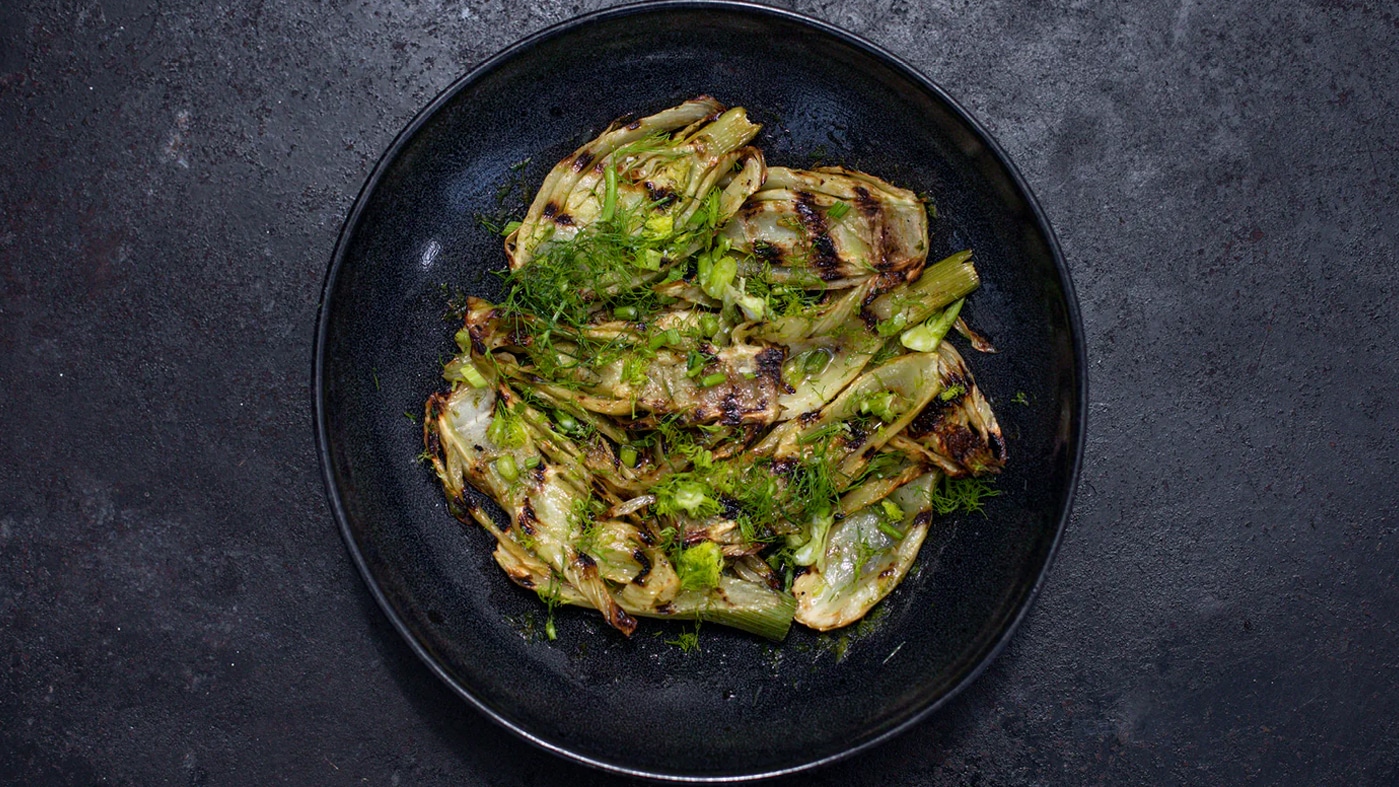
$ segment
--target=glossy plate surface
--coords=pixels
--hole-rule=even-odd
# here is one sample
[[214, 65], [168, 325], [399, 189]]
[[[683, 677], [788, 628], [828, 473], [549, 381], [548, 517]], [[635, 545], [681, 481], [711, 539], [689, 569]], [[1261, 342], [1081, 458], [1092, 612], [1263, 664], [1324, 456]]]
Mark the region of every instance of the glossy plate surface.
[[[1085, 385], [1081, 333], [1071, 289], [1052, 232], [1019, 177], [982, 130], [931, 82], [873, 46], [823, 24], [771, 9], [736, 4], [663, 3], [613, 9], [552, 28], [510, 48], [456, 83], [419, 115], [385, 154], [354, 206], [336, 248], [320, 311], [314, 386], [319, 447], [331, 503], [352, 555], [374, 595], [411, 646], [450, 687], [494, 719], [545, 748], [602, 768], [662, 778], [717, 779], [771, 775], [830, 761], [886, 738], [933, 710], [977, 675], [1000, 648], [1038, 590], [1068, 513], [1082, 444]], [[774, 165], [804, 166], [816, 158], [855, 167], [935, 198], [932, 259], [971, 246], [984, 282], [963, 313], [1001, 349], [999, 355], [977, 355], [958, 341], [1005, 430], [1011, 461], [984, 516], [959, 516], [934, 525], [913, 574], [858, 628], [821, 636], [796, 626], [781, 646], [712, 625], [702, 628], [696, 653], [669, 644], [682, 627], [648, 620], [629, 641], [584, 611], [560, 611], [555, 643], [539, 638], [543, 606], [495, 567], [485, 531], [461, 526], [446, 512], [441, 489], [419, 456], [422, 401], [443, 385], [439, 373], [456, 327], [443, 319], [449, 288], [495, 298], [504, 261], [501, 244], [476, 218], [500, 212], [499, 191], [519, 177], [531, 195], [549, 168], [620, 115], [650, 113], [703, 93], [746, 108], [765, 128], [756, 142]]]

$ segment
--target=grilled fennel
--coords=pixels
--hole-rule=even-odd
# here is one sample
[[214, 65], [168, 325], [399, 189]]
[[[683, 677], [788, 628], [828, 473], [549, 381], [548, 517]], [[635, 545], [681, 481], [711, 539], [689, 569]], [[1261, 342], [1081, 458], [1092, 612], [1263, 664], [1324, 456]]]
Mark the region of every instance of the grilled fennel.
[[[939, 489], [959, 479], [997, 474], [1007, 458], [1000, 426], [964, 360], [944, 338], [979, 279], [968, 250], [929, 264], [928, 210], [913, 193], [852, 169], [828, 167], [808, 171], [768, 166], [752, 142], [759, 129], [744, 112], [703, 96], [640, 120], [619, 121], [552, 169], [526, 214], [505, 239], [507, 296], [498, 304], [471, 298], [444, 376], [453, 386], [428, 398], [424, 426], [425, 447], [455, 516], [485, 527], [496, 540], [494, 559], [512, 580], [551, 602], [593, 608], [625, 635], [644, 617], [713, 621], [780, 641], [794, 621], [824, 631], [857, 621], [903, 580], [940, 511]], [[470, 501], [468, 485], [493, 499], [507, 516], [499, 520]]]

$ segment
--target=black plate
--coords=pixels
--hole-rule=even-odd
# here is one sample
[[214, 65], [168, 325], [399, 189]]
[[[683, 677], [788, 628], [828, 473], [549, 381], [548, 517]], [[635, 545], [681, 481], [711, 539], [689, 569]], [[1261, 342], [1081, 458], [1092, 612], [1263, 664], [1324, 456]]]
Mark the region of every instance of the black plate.
[[[1085, 385], [1081, 330], [1065, 267], [1047, 222], [1015, 170], [981, 128], [929, 80], [867, 42], [821, 23], [770, 8], [728, 3], [662, 3], [613, 9], [556, 26], [508, 49], [451, 86], [411, 123], [380, 161], [345, 223], [326, 283], [319, 321], [314, 386], [320, 454], [332, 506], [356, 564], [387, 615], [427, 665], [453, 689], [493, 719], [546, 749], [610, 770], [667, 778], [714, 779], [771, 775], [831, 761], [890, 737], [932, 711], [973, 679], [1001, 648], [1041, 584], [1069, 509], [1082, 443]], [[542, 621], [538, 599], [510, 583], [489, 557], [489, 536], [452, 520], [437, 482], [420, 462], [421, 428], [404, 414], [419, 414], [452, 347], [443, 284], [488, 297], [497, 296], [502, 243], [475, 219], [498, 210], [497, 191], [515, 177], [510, 165], [531, 159], [519, 174], [533, 190], [550, 166], [622, 114], [653, 112], [704, 92], [748, 110], [765, 128], [757, 140], [771, 163], [801, 166], [817, 155], [934, 195], [942, 217], [934, 225], [934, 255], [971, 246], [985, 283], [970, 301], [967, 315], [1002, 351], [993, 357], [964, 351], [1006, 430], [1011, 460], [985, 516], [963, 516], [934, 528], [913, 575], [856, 630], [822, 636], [799, 628], [779, 647], [714, 625], [701, 630], [701, 651], [686, 653], [664, 641], [680, 631], [679, 625], [646, 621], [630, 641], [581, 610], [561, 612], [556, 643], [527, 635]], [[1029, 405], [1011, 403], [1023, 391]]]

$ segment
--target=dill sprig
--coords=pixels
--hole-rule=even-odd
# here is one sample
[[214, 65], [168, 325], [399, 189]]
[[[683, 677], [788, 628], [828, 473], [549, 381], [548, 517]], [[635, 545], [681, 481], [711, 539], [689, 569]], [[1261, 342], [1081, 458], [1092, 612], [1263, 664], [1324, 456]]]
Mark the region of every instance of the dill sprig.
[[930, 501], [933, 510], [940, 515], [948, 515], [959, 512], [980, 513], [984, 515], [984, 499], [1002, 494], [985, 480], [972, 477], [955, 478], [944, 475], [941, 481], [932, 487]]

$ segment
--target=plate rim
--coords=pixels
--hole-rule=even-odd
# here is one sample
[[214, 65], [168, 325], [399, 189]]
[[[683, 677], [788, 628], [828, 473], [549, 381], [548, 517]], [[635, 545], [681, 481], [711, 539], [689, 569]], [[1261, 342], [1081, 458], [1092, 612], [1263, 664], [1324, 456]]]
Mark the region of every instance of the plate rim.
[[[1078, 300], [1055, 230], [1024, 177], [987, 129], [934, 81], [900, 57], [869, 40], [827, 22], [793, 11], [742, 0], [643, 0], [602, 9], [562, 20], [511, 43], [448, 84], [397, 133], [362, 184], [338, 233], [318, 302], [313, 350], [311, 390], [316, 449], [327, 500], [353, 563], [382, 612], [420, 661], [450, 689], [493, 722], [543, 751], [605, 772], [660, 781], [699, 783], [751, 781], [804, 772], [838, 762], [887, 742], [928, 718], [973, 684], [1000, 655], [1030, 611], [1041, 592], [1069, 524], [1080, 478], [1087, 431], [1088, 376], [1086, 344]], [[1074, 396], [1076, 423], [1066, 443], [1073, 452], [1065, 496], [1044, 561], [1024, 600], [971, 668], [942, 695], [875, 736], [834, 753], [794, 765], [721, 776], [660, 772], [584, 755], [536, 735], [502, 716], [453, 679], [412, 633], [394, 609], [372, 573], [353, 535], [332, 466], [326, 407], [325, 367], [330, 299], [345, 258], [348, 243], [372, 193], [405, 146], [438, 111], [464, 89], [530, 49], [582, 26], [636, 14], [669, 12], [676, 10], [705, 10], [770, 17], [797, 24], [836, 39], [888, 65], [934, 97], [971, 130], [1005, 172], [1025, 203], [1047, 246], [1064, 296], [1075, 367]]]

